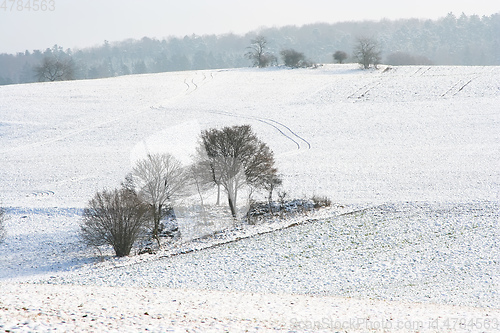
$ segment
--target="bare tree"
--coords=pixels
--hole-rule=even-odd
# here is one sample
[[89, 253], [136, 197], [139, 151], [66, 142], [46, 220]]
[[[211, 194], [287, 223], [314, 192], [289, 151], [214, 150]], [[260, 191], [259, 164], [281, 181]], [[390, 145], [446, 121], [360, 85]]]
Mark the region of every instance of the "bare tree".
[[381, 53], [378, 42], [374, 38], [364, 37], [359, 37], [357, 41], [353, 51], [353, 56], [357, 61], [364, 69], [368, 69], [372, 64], [376, 69], [379, 63], [380, 65], [381, 57]]
[[[188, 168], [189, 180], [190, 185], [192, 185], [198, 194], [200, 198], [200, 202], [203, 207], [204, 203], [202, 192], [204, 192], [213, 186], [214, 182], [211, 171], [209, 167], [206, 163], [197, 162], [193, 164]], [[219, 201], [219, 195], [217, 199]], [[219, 184], [220, 187], [220, 183], [215, 183]], [[216, 204], [219, 205], [219, 202]]]
[[202, 143], [196, 149], [195, 161], [192, 167], [192, 176], [196, 177], [196, 181], [203, 190], [207, 190], [209, 186], [217, 185], [217, 196], [216, 205], [219, 207], [220, 203], [221, 181], [222, 175], [215, 170], [213, 165], [209, 160], [205, 149]]
[[80, 234], [82, 238], [87, 245], [98, 247], [104, 245], [108, 245], [112, 246], [117, 256], [121, 257], [129, 255], [133, 245], [141, 236], [145, 234], [147, 225], [149, 220], [148, 215], [148, 208], [137, 196], [134, 191], [123, 188], [118, 190], [97, 192], [93, 198], [89, 201], [88, 206], [84, 209], [82, 222], [80, 226]]
[[254, 39], [251, 40], [251, 46], [246, 48], [251, 49], [244, 55], [249, 59], [253, 61], [253, 65], [261, 68], [266, 67], [276, 61], [276, 57], [268, 52], [266, 51], [267, 47], [267, 39], [263, 36], [259, 35]]
[[160, 222], [166, 213], [166, 205], [182, 194], [185, 187], [188, 175], [179, 161], [169, 154], [149, 154], [146, 158], [138, 162], [132, 171], [133, 183], [133, 188], [135, 188], [140, 198], [149, 205], [153, 222], [152, 227], [152, 236], [159, 243]]
[[74, 79], [75, 67], [73, 61], [70, 57], [60, 57], [53, 55], [44, 58], [39, 66], [34, 67], [35, 74], [39, 82], [50, 81], [57, 81], [70, 80]]
[[285, 209], [286, 197], [287, 199], [288, 193], [285, 191], [279, 191], [278, 194], [278, 196], [280, 204], [280, 213], [282, 219], [284, 214]]
[[347, 53], [343, 51], [336, 51], [333, 55], [334, 60], [338, 62], [336, 63], [342, 64], [348, 57]]
[[0, 243], [4, 240], [6, 235], [5, 226], [5, 221], [7, 220], [6, 211], [1, 206], [0, 209]]
[[268, 199], [269, 211], [272, 215], [273, 212], [272, 210], [273, 194], [274, 190], [282, 185], [282, 181], [281, 177], [277, 174], [277, 170], [273, 168], [263, 177], [263, 187], [267, 192], [268, 190]]
[[238, 192], [243, 186], [247, 185], [259, 188], [264, 186], [264, 176], [270, 173], [275, 173], [273, 153], [267, 145], [257, 138], [249, 125], [243, 125], [241, 126], [225, 127], [220, 130], [216, 129], [211, 129], [203, 131], [201, 136], [203, 146], [206, 152], [207, 162], [216, 178], [219, 179], [228, 196], [228, 203], [233, 217], [236, 217], [236, 205]]

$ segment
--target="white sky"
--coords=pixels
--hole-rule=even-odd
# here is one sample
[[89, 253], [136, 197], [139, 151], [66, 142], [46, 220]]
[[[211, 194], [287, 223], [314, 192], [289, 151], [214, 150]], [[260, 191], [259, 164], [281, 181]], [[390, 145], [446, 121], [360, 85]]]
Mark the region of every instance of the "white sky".
[[145, 36], [160, 39], [169, 36], [176, 36], [230, 33], [242, 34], [258, 28], [289, 25], [300, 25], [319, 22], [335, 23], [340, 21], [393, 19], [402, 18], [440, 18], [451, 12], [458, 16], [463, 12], [468, 15], [490, 15], [500, 12], [500, 2], [493, 0], [355, 0], [276, 0], [253, 0], [247, 1], [223, 0], [49, 0], [22, 0], [25, 4], [46, 1], [48, 7], [55, 6], [53, 11], [18, 10], [16, 1], [11, 11], [14, 0], [0, 0], [0, 27], [0, 53], [13, 53], [26, 50], [38, 49], [43, 50], [56, 44], [66, 48], [82, 48], [101, 44], [106, 40], [111, 42], [131, 38], [139, 39]]

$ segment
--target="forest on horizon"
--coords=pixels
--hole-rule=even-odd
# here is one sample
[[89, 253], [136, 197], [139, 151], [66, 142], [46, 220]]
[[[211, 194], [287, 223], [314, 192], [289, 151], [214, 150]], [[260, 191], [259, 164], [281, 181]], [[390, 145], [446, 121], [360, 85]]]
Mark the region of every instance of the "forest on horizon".
[[65, 49], [61, 46], [55, 45], [43, 50], [26, 51], [15, 54], [0, 54], [0, 85], [39, 82], [35, 69], [47, 58], [53, 57], [71, 62], [73, 68], [72, 79], [90, 79], [111, 77], [123, 75], [176, 71], [249, 67], [253, 63], [245, 56], [253, 38], [260, 35], [267, 39], [267, 50], [278, 58], [281, 50], [292, 49], [304, 54], [310, 62], [321, 64], [334, 62], [333, 54], [337, 51], [342, 51], [350, 55], [358, 37], [373, 37], [379, 44], [382, 53], [382, 63], [390, 65], [471, 65], [483, 66], [500, 65], [500, 13], [482, 17], [475, 15], [468, 16], [464, 14], [458, 17], [451, 13], [441, 19], [433, 20], [411, 19], [310, 24], [298, 27], [291, 26], [264, 28], [250, 32], [244, 35], [227, 34], [219, 35], [192, 35], [181, 38], [167, 37], [161, 40], [145, 37], [139, 40], [131, 39], [110, 42], [105, 40], [100, 46], [77, 49]]

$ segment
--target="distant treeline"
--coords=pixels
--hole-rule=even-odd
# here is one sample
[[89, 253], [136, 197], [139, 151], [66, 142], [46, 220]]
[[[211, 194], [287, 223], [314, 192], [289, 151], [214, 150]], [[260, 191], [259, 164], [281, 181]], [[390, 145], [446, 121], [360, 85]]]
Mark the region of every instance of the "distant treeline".
[[104, 41], [103, 45], [82, 49], [65, 49], [56, 45], [45, 50], [26, 51], [16, 54], [0, 54], [0, 84], [10, 84], [34, 82], [42, 80], [36, 71], [47, 58], [63, 59], [72, 66], [70, 79], [89, 79], [110, 77], [122, 75], [173, 71], [246, 67], [251, 65], [251, 61], [245, 57], [252, 40], [258, 35], [266, 37], [268, 50], [279, 58], [280, 50], [293, 49], [303, 53], [311, 61], [317, 63], [334, 63], [333, 52], [343, 51], [350, 55], [357, 37], [373, 37], [378, 41], [382, 52], [382, 63], [396, 65], [416, 65], [423, 64], [446, 65], [500, 65], [500, 13], [481, 17], [475, 15], [458, 17], [450, 13], [446, 17], [436, 20], [407, 19], [337, 23], [333, 24], [320, 23], [301, 26], [288, 26], [277, 28], [265, 28], [242, 35], [229, 34], [219, 35], [193, 35], [182, 38], [171, 37], [161, 40], [145, 37], [140, 40], [131, 39], [115, 42]]

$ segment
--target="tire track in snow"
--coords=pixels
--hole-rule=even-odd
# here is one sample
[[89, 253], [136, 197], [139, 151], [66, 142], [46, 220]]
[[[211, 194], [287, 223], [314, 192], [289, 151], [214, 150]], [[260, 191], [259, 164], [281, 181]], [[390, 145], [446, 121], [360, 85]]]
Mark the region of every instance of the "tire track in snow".
[[423, 67], [419, 67], [415, 72], [410, 75], [412, 77], [422, 76], [428, 71], [432, 68], [430, 67], [425, 68], [427, 69], [423, 69]]
[[[268, 118], [264, 118], [253, 116], [243, 115], [235, 113], [224, 111], [212, 111], [208, 110], [204, 112], [206, 112], [214, 114], [218, 114], [233, 117], [245, 119], [249, 119], [258, 121], [272, 127], [285, 137], [296, 145], [298, 150], [302, 148], [301, 143], [306, 145], [307, 149], [311, 149], [311, 144], [306, 140], [302, 137], [294, 132], [290, 127], [280, 122], [273, 119]], [[211, 79], [213, 79], [213, 72], [211, 72]], [[202, 83], [206, 78], [205, 74]]]
[[[272, 127], [282, 134], [286, 138], [294, 143], [297, 147], [297, 149], [301, 149], [304, 144], [310, 149], [312, 145], [306, 140], [297, 134], [288, 126], [284, 124], [273, 119], [267, 118], [263, 118], [252, 116], [247, 116], [229, 112], [223, 111], [214, 111], [206, 110], [205, 112], [239, 118], [256, 120]], [[188, 95], [197, 90], [199, 87], [207, 78], [206, 74], [202, 73], [203, 77], [199, 83], [194, 82], [196, 77], [192, 77], [190, 81], [188, 77], [184, 79], [184, 83], [187, 87], [183, 95]], [[214, 79], [213, 72], [210, 72], [210, 80]], [[158, 109], [162, 108], [161, 106], [157, 108], [153, 107], [151, 108]]]
[[[203, 84], [203, 83], [207, 78], [206, 74], [204, 73], [201, 74], [203, 75], [201, 81], [198, 83], [195, 82], [195, 79], [198, 74], [196, 73], [193, 74], [196, 76], [191, 77], [190, 81], [188, 78], [185, 78], [184, 80], [184, 84], [186, 84], [187, 88], [185, 91], [185, 95], [188, 95], [195, 91], [199, 88], [199, 85]], [[210, 74], [212, 80], [214, 77], [212, 71]]]
[[249, 116], [223, 111], [205, 111], [213, 114], [218, 114], [228, 116], [245, 119], [250, 119], [259, 121], [272, 127], [278, 131], [289, 140], [293, 142], [297, 146], [297, 150], [302, 148], [301, 143], [307, 145], [307, 149], [311, 149], [311, 144], [306, 140], [302, 137], [297, 134], [291, 129], [286, 125], [273, 119], [267, 118], [262, 118], [254, 116]]
[[194, 77], [193, 79], [192, 77], [191, 82], [194, 86], [193, 92], [194, 91], [198, 89], [198, 85], [194, 82]]
[[470, 79], [468, 82], [461, 86], [459, 90], [455, 93], [454, 94], [453, 96], [457, 95], [460, 92], [469, 84], [475, 79], [473, 78], [474, 79]]
[[417, 76], [417, 75], [422, 69], [422, 67], [419, 67], [415, 72], [410, 75], [411, 76]]
[[477, 75], [467, 81], [465, 80], [467, 79], [462, 79], [455, 83], [454, 85], [441, 95], [441, 97], [445, 97], [451, 95], [452, 97], [457, 95], [459, 93], [474, 80], [481, 76]]
[[187, 95], [197, 90], [198, 89], [198, 85], [194, 82], [194, 77], [190, 79], [192, 80], [188, 80], [188, 78], [186, 78], [184, 79], [184, 83], [187, 87], [184, 93]]
[[347, 99], [352, 99], [357, 100], [366, 99], [367, 97], [366, 95], [373, 89], [380, 85], [382, 83], [383, 79], [378, 79], [378, 80], [368, 83], [363, 86], [347, 97]]
[[279, 122], [275, 120], [267, 118], [263, 118], [266, 120], [268, 120], [272, 122], [276, 123], [285, 128], [291, 133], [306, 144], [308, 147], [308, 149], [311, 149], [311, 144], [303, 138], [302, 137], [298, 135], [294, 132], [287, 126], [282, 123]]
[[430, 71], [432, 67], [429, 66], [429, 67], [422, 71], [419, 76], [423, 76], [425, 74], [429, 71]]
[[[184, 79], [183, 82], [186, 86], [185, 90], [183, 92], [173, 96], [167, 99], [169, 102], [186, 96], [192, 93], [198, 89], [204, 82], [207, 78], [206, 74], [202, 73], [203, 76], [200, 82], [196, 83], [195, 81], [197, 73], [194, 73], [194, 77], [189, 76]], [[157, 106], [150, 106], [150, 109], [155, 110], [163, 110], [167, 108], [161, 104]], [[212, 71], [210, 74], [210, 78], [214, 80], [214, 76]]]
[[185, 78], [184, 81], [184, 83], [187, 87], [185, 91], [185, 92], [189, 91], [190, 87], [189, 83], [187, 82], [187, 78]]
[[38, 197], [43, 197], [52, 196], [56, 193], [55, 192], [50, 190], [45, 190], [47, 191], [35, 191], [31, 193], [31, 196]]

